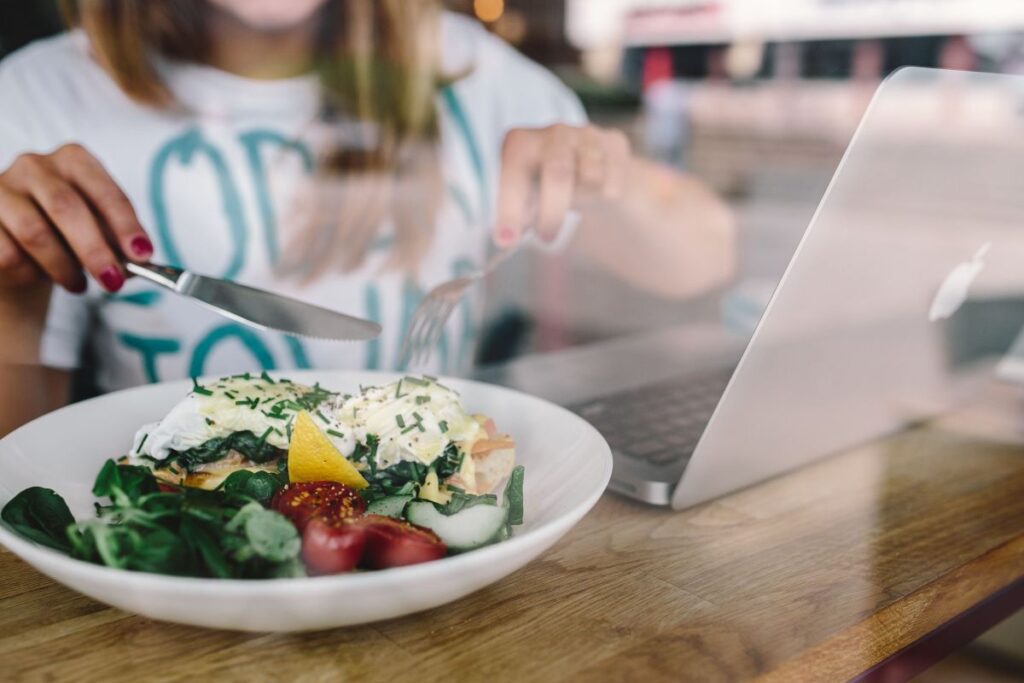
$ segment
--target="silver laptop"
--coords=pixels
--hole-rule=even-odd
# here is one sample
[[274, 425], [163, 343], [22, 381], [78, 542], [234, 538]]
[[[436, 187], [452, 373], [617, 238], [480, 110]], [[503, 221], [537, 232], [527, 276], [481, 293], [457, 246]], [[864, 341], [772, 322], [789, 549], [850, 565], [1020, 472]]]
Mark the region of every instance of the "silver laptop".
[[738, 344], [724, 332], [678, 367], [665, 367], [662, 380], [573, 405], [609, 439], [616, 457], [611, 490], [651, 503], [684, 508], [756, 483], [816, 459], [905, 428], [971, 398], [1000, 368], [1017, 367], [1005, 357], [1024, 325], [1024, 109], [1024, 78], [912, 68], [898, 71], [880, 86], [784, 275], [748, 343]]

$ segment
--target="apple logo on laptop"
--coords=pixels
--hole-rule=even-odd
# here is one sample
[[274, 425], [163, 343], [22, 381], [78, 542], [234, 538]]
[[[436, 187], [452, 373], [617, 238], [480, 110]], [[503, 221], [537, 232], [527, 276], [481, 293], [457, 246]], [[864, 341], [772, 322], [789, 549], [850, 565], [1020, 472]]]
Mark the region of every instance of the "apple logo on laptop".
[[961, 263], [954, 267], [941, 284], [932, 302], [929, 314], [929, 320], [933, 322], [951, 317], [961, 306], [967, 298], [970, 287], [975, 279], [985, 266], [985, 257], [991, 248], [992, 242], [986, 242], [977, 251], [971, 261]]

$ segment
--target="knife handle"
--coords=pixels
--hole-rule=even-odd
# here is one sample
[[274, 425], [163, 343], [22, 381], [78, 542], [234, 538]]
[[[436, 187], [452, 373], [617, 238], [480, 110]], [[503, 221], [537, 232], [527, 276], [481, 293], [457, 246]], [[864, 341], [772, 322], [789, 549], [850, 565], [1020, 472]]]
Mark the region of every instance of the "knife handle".
[[175, 291], [180, 291], [188, 273], [180, 269], [164, 265], [150, 264], [139, 264], [130, 262], [125, 264], [126, 270], [130, 273]]

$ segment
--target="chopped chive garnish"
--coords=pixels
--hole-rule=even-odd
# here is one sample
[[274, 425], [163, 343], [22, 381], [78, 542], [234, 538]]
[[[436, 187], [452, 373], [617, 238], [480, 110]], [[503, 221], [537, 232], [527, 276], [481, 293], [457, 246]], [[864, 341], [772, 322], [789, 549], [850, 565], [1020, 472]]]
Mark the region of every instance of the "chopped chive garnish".
[[[401, 434], [405, 434], [421, 426], [417, 423], [415, 424], [410, 425], [401, 431]], [[422, 432], [422, 427], [421, 430]]]
[[268, 427], [264, 433], [261, 436], [259, 440], [261, 443], [265, 442], [267, 438], [272, 431], [274, 431], [274, 427]]
[[344, 434], [332, 429], [329, 429], [325, 431], [329, 435], [334, 436], [338, 438], [345, 438]]
[[316, 412], [315, 410], [315, 415], [320, 418], [320, 420], [326, 423], [330, 421], [325, 417], [321, 411], [317, 410]]
[[448, 430], [448, 422], [443, 420], [438, 423], [439, 428], [442, 433], [446, 433]]
[[438, 380], [438, 378], [434, 376], [430, 375], [424, 374], [424, 378], [431, 381], [436, 383]]
[[400, 379], [397, 384], [396, 386], [395, 399], [402, 398], [401, 391], [403, 380], [404, 379]]
[[416, 421], [418, 422], [422, 422], [423, 418], [422, 417], [419, 413], [414, 411], [412, 414]]
[[215, 423], [214, 422], [211, 418], [207, 417], [205, 419], [206, 424], [210, 426], [211, 426]]
[[286, 425], [286, 426], [287, 437], [290, 442], [292, 435], [292, 430], [294, 419], [289, 421]]
[[276, 383], [268, 374], [265, 370], [261, 373], [261, 379], [262, 379], [272, 385]]
[[230, 391], [226, 391], [224, 392], [226, 397], [232, 400], [235, 400], [237, 395]]
[[395, 420], [399, 428], [405, 428], [406, 425], [404, 419], [401, 415], [395, 415]]
[[436, 383], [435, 381], [436, 386], [437, 386], [445, 390], [458, 395], [458, 392], [437, 381]]
[[280, 430], [275, 427], [276, 428], [272, 428], [275, 433], [280, 436], [284, 436], [284, 435]]
[[148, 434], [147, 432], [142, 438], [136, 451], [137, 454], [142, 452], [143, 447], [145, 443], [148, 438]]
[[210, 396], [214, 393], [208, 389], [204, 387], [199, 383], [197, 378], [192, 378], [194, 383], [193, 390], [194, 393], [206, 396]]
[[234, 379], [240, 379], [248, 380], [252, 379], [250, 373], [246, 372], [247, 373], [238, 374], [231, 376]]
[[423, 380], [415, 377], [405, 376], [403, 380], [417, 386], [428, 386], [429, 382]]
[[431, 396], [427, 395], [416, 396], [416, 404], [421, 405], [431, 401]]

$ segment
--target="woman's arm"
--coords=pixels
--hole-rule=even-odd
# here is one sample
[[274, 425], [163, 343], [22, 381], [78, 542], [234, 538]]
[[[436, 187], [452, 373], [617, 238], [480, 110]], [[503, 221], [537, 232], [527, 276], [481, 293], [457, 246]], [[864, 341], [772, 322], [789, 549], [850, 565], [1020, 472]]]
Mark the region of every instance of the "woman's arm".
[[0, 438], [24, 424], [67, 403], [70, 391], [70, 372], [37, 366], [0, 363], [0, 403], [3, 407], [0, 417]]
[[70, 387], [70, 372], [43, 368], [39, 363], [39, 349], [52, 287], [47, 283], [19, 288], [15, 291], [0, 289], [0, 329], [3, 333], [0, 343], [0, 438], [25, 423], [67, 403]]
[[86, 290], [88, 272], [110, 292], [118, 291], [126, 280], [122, 263], [126, 257], [143, 263], [153, 254], [152, 244], [142, 229], [128, 199], [95, 158], [79, 145], [66, 145], [48, 154], [23, 154], [0, 174], [0, 435], [68, 401], [69, 373], [41, 367], [40, 348], [53, 286], [58, 285], [77, 295]]
[[658, 295], [670, 297], [689, 297], [722, 283], [732, 274], [734, 261], [734, 229], [732, 215], [725, 205], [696, 179], [634, 156], [623, 133], [590, 126], [580, 127], [556, 125], [540, 129], [514, 129], [504, 140], [495, 241], [505, 247], [517, 241], [532, 226], [542, 240], [554, 239], [571, 209], [583, 214], [575, 242], [576, 249], [624, 280]]

